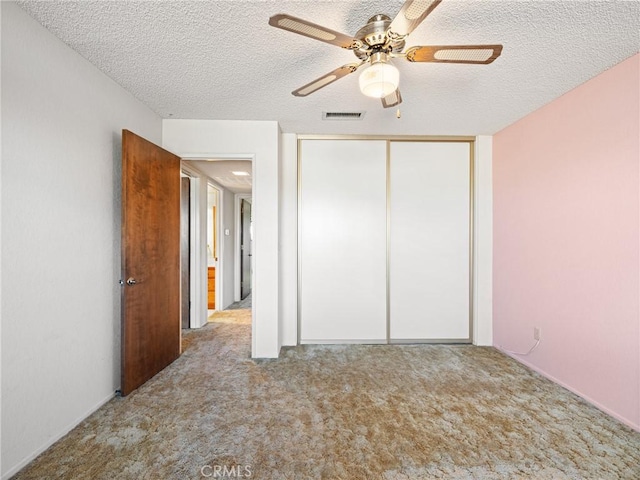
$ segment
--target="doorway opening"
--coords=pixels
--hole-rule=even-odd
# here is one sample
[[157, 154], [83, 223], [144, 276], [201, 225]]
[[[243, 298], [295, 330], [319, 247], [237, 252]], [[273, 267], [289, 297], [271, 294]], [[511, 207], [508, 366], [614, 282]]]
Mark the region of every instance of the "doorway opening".
[[[192, 173], [197, 174], [200, 185], [196, 200], [201, 213], [197, 215], [199, 223], [194, 234], [202, 239], [203, 246], [192, 254], [192, 276], [203, 285], [196, 293], [202, 300], [202, 320], [191, 324], [196, 327], [204, 326], [226, 310], [248, 309], [246, 315], [250, 320], [252, 316], [251, 298], [253, 261], [252, 243], [253, 239], [253, 226], [251, 222], [251, 211], [253, 183], [253, 161], [246, 158], [232, 160], [223, 158], [182, 158]], [[245, 223], [240, 222], [243, 207]], [[244, 206], [240, 200], [246, 200]]]

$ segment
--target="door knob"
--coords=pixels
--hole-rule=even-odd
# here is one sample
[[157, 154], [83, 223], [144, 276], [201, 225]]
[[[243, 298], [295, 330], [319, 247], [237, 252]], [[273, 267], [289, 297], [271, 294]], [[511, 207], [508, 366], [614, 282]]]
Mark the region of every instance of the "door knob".
[[131, 286], [136, 284], [138, 282], [132, 277], [131, 277], [126, 280], [127, 285], [129, 285]]

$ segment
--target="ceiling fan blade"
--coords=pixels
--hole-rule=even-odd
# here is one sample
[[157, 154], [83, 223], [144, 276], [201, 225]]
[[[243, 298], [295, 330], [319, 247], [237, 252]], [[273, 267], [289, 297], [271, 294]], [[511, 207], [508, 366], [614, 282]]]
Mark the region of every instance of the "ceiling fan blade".
[[503, 45], [462, 45], [460, 46], [416, 46], [411, 48], [406, 51], [406, 57], [408, 61], [417, 62], [452, 63], [461, 64], [489, 64], [499, 57], [503, 49]]
[[406, 37], [440, 4], [442, 0], [407, 0], [388, 28], [388, 36], [392, 39]]
[[291, 92], [295, 96], [304, 97], [324, 87], [349, 74], [355, 72], [361, 64], [356, 63], [352, 64], [348, 64], [338, 68], [311, 82]]
[[385, 97], [381, 97], [382, 104], [384, 108], [388, 108], [393, 107], [398, 105], [402, 102], [402, 98], [399, 89], [396, 89], [395, 91]]
[[362, 42], [352, 37], [302, 19], [285, 14], [277, 14], [269, 18], [269, 24], [275, 27], [305, 36], [350, 50], [358, 49], [362, 46]]

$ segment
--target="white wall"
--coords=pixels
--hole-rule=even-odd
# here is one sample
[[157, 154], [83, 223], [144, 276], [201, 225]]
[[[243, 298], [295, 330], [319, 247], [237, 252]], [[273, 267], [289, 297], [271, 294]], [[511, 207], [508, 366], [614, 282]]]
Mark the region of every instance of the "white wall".
[[293, 134], [283, 134], [281, 141], [280, 170], [280, 345], [288, 346], [297, 345], [297, 311], [298, 307], [297, 284], [298, 273], [297, 236], [297, 211], [298, 173], [297, 136]]
[[244, 155], [248, 158], [254, 158], [253, 165], [254, 182], [253, 189], [254, 243], [254, 287], [252, 297], [253, 314], [252, 331], [252, 356], [256, 358], [276, 358], [279, 353], [279, 261], [278, 247], [279, 227], [279, 177], [278, 170], [280, 137], [278, 123], [273, 121], [170, 120], [163, 120], [163, 147], [178, 155], [187, 158], [205, 154], [217, 157]]
[[119, 386], [120, 332], [120, 223], [121, 129], [129, 129], [157, 143], [161, 142], [161, 121], [155, 114], [43, 28], [13, 3], [2, 2], [2, 203], [1, 207], [2, 239], [2, 477], [10, 476], [111, 397]]
[[208, 180], [203, 174], [192, 175], [191, 186], [191, 202], [192, 215], [191, 234], [192, 238], [191, 245], [195, 254], [190, 255], [191, 278], [190, 285], [192, 302], [191, 307], [190, 328], [199, 328], [206, 325], [208, 316], [208, 271], [206, 266], [207, 258], [208, 194]]
[[492, 146], [493, 136], [478, 136], [475, 143], [474, 210], [475, 214], [474, 231], [474, 239], [475, 243], [473, 295], [474, 315], [474, 329], [473, 336], [475, 345], [489, 346], [493, 345], [492, 275], [493, 255], [493, 209], [492, 176]]

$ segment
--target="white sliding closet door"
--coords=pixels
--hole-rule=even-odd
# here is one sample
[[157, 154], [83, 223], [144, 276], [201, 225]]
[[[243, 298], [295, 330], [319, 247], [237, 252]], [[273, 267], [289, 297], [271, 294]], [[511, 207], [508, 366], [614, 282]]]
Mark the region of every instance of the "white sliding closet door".
[[447, 341], [470, 341], [470, 147], [469, 143], [409, 142], [391, 142], [390, 169], [390, 337], [392, 341], [414, 340]]
[[386, 142], [357, 140], [302, 140], [300, 155], [300, 239], [300, 343], [385, 343], [386, 337]]

